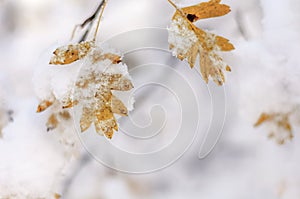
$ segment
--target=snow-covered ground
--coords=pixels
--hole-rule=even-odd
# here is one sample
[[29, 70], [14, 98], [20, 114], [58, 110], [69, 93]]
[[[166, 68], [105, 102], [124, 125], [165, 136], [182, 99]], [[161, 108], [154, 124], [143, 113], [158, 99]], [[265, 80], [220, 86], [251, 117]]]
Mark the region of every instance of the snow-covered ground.
[[[295, 116], [292, 124], [295, 138], [284, 145], [279, 145], [268, 137], [269, 128], [253, 128], [254, 124], [262, 112], [286, 112], [299, 109], [300, 97], [299, 87], [300, 63], [298, 56], [300, 49], [300, 2], [296, 0], [271, 0], [221, 1], [231, 6], [232, 12], [224, 17], [196, 22], [199, 26], [230, 39], [237, 49], [233, 52], [224, 54], [225, 61], [231, 66], [233, 71], [226, 76], [227, 111], [227, 119], [221, 139], [209, 156], [201, 160], [197, 158], [199, 147], [197, 141], [183, 157], [164, 170], [142, 175], [132, 175], [116, 172], [103, 166], [90, 157], [79, 143], [71, 120], [56, 130], [48, 132], [45, 126], [49, 113], [36, 114], [36, 110], [39, 100], [35, 88], [44, 84], [47, 80], [33, 78], [40, 70], [45, 54], [49, 54], [57, 47], [68, 42], [75, 24], [80, 23], [93, 12], [99, 2], [94, 0], [1, 0], [0, 6], [0, 133], [2, 128], [3, 137], [0, 141], [0, 198], [54, 198], [56, 193], [67, 199], [98, 198], [108, 199], [121, 198], [151, 198], [160, 199], [205, 198], [209, 199], [270, 198], [296, 199], [300, 197], [300, 175], [298, 171], [300, 160], [299, 115]], [[101, 25], [99, 40], [103, 41], [119, 33], [145, 27], [167, 28], [174, 11], [166, 0], [110, 0]], [[200, 2], [198, 0], [176, 0], [179, 5], [189, 5]]]

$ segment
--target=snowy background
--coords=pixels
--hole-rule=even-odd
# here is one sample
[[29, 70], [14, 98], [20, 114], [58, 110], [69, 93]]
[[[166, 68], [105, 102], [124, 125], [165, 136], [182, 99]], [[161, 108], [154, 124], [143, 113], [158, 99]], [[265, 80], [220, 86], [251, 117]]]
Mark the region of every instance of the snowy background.
[[[270, 0], [222, 1], [232, 7], [232, 12], [221, 18], [203, 20], [197, 23], [206, 29], [230, 39], [237, 49], [223, 56], [234, 71], [227, 76], [226, 88], [228, 100], [228, 111], [227, 120], [222, 137], [212, 153], [201, 161], [197, 157], [199, 146], [195, 145], [178, 161], [164, 170], [144, 175], [129, 175], [113, 171], [101, 165], [88, 156], [76, 139], [75, 133], [68, 123], [53, 132], [47, 132], [45, 126], [49, 113], [39, 114], [35, 113], [39, 100], [34, 89], [37, 82], [33, 82], [34, 75], [40, 66], [39, 61], [42, 55], [69, 40], [74, 25], [80, 23], [92, 13], [98, 4], [96, 0], [0, 0], [0, 129], [3, 127], [0, 143], [0, 198], [55, 198], [56, 193], [68, 199], [80, 199], [84, 198], [95, 199], [136, 198], [175, 199], [188, 198], [227, 199], [254, 198], [269, 199], [274, 198], [295, 199], [300, 197], [300, 141], [298, 132], [300, 121], [297, 115], [293, 121], [294, 139], [281, 146], [274, 141], [267, 138], [269, 129], [252, 127], [262, 112], [284, 112], [298, 109], [300, 100], [299, 84], [300, 64], [298, 53], [300, 49], [300, 2], [296, 0]], [[167, 28], [174, 10], [165, 0], [110, 0], [101, 27], [98, 39], [103, 41], [119, 33], [139, 28], [150, 27]], [[178, 1], [182, 6], [200, 2], [196, 0], [186, 1]]]

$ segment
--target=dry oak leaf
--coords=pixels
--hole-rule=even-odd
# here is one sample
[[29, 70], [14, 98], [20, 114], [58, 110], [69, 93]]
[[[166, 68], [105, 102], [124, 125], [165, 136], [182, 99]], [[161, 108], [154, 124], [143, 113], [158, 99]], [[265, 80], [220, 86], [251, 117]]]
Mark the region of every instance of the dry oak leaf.
[[292, 140], [294, 136], [292, 130], [292, 126], [290, 122], [289, 113], [262, 113], [257, 121], [254, 125], [254, 127], [258, 127], [264, 124], [268, 125], [271, 129], [269, 134], [269, 138], [271, 139], [275, 139], [276, 140], [278, 144], [282, 145], [283, 144], [288, 140]]
[[[230, 10], [228, 6], [217, 4], [221, 1], [209, 1], [209, 2], [190, 7], [180, 9], [176, 7], [176, 12], [173, 17], [171, 25], [169, 29], [169, 39], [170, 48], [175, 56], [182, 60], [186, 59], [192, 69], [195, 65], [199, 55], [200, 59], [200, 69], [202, 76], [207, 84], [210, 76], [216, 84], [221, 85], [226, 81], [222, 70], [231, 71], [231, 68], [225, 63], [218, 53], [221, 51], [230, 51], [234, 49], [234, 46], [225, 38], [205, 31], [195, 26], [192, 22], [198, 19], [220, 16], [227, 14]], [[207, 8], [211, 8], [208, 11], [202, 10]]]

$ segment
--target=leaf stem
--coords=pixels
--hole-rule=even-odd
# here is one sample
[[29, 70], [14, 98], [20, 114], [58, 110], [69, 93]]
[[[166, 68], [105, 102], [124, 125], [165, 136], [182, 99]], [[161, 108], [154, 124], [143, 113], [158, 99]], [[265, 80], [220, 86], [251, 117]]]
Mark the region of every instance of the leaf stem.
[[189, 20], [188, 20], [186, 15], [185, 14], [181, 9], [177, 7], [175, 3], [171, 0], [167, 0], [180, 14], [185, 20], [186, 18], [186, 21], [190, 24], [194, 31], [195, 31], [195, 27], [193, 23]]
[[[177, 7], [175, 3], [171, 0], [167, 0], [178, 12], [179, 10], [179, 12], [182, 16], [186, 18], [185, 14], [184, 13], [181, 9]], [[190, 22], [189, 19], [188, 21]]]
[[75, 31], [76, 33], [77, 28], [81, 28], [82, 29], [86, 26], [88, 25], [90, 27], [88, 27], [83, 35], [79, 41], [80, 42], [85, 41], [87, 36], [88, 36], [89, 33], [92, 26], [92, 24], [94, 21], [97, 15], [100, 11], [104, 2], [104, 0], [102, 0], [100, 4], [98, 6], [94, 13], [89, 17], [82, 23], [75, 26], [72, 33], [71, 39], [72, 41], [75, 35]]
[[167, 0], [177, 11], [178, 9], [178, 8], [173, 1], [169, 0]]
[[107, 0], [104, 0], [103, 5], [101, 7], [101, 12], [100, 12], [96, 28], [94, 35], [93, 41], [96, 41], [97, 34], [99, 29], [99, 27], [101, 20], [102, 17], [106, 6], [107, 4]]

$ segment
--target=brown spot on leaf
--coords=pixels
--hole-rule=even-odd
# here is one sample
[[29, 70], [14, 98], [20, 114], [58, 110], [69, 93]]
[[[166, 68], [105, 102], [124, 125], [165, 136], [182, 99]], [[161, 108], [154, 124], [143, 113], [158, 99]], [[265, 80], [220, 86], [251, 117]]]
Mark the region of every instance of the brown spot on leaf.
[[189, 21], [194, 22], [200, 19], [204, 19], [209, 18], [222, 16], [227, 14], [230, 12], [230, 8], [228, 5], [220, 4], [220, 1], [212, 0], [208, 2], [204, 2], [196, 5], [183, 8], [182, 7], [182, 11], [186, 14]]
[[[224, 63], [222, 58], [218, 55], [217, 51], [230, 51], [234, 49], [234, 47], [229, 41], [229, 40], [223, 37], [209, 33], [195, 26], [192, 22], [196, 21], [200, 19], [222, 16], [230, 12], [230, 7], [224, 4], [220, 4], [220, 0], [211, 0], [211, 1], [198, 4], [193, 6], [187, 7], [180, 9], [177, 8], [176, 12], [171, 20], [178, 26], [179, 30], [183, 32], [180, 36], [185, 35], [186, 30], [190, 31], [189, 36], [192, 32], [198, 40], [193, 42], [193, 44], [187, 49], [181, 49], [176, 47], [180, 45], [175, 42], [170, 44], [170, 50], [177, 48], [176, 55], [178, 59], [182, 60], [186, 59], [192, 69], [195, 66], [197, 57], [200, 57], [200, 69], [203, 79], [207, 84], [210, 76], [217, 85], [221, 85], [225, 82], [225, 78], [223, 72], [224, 70], [231, 71], [231, 69], [228, 65]], [[182, 39], [178, 39], [179, 41]]]

